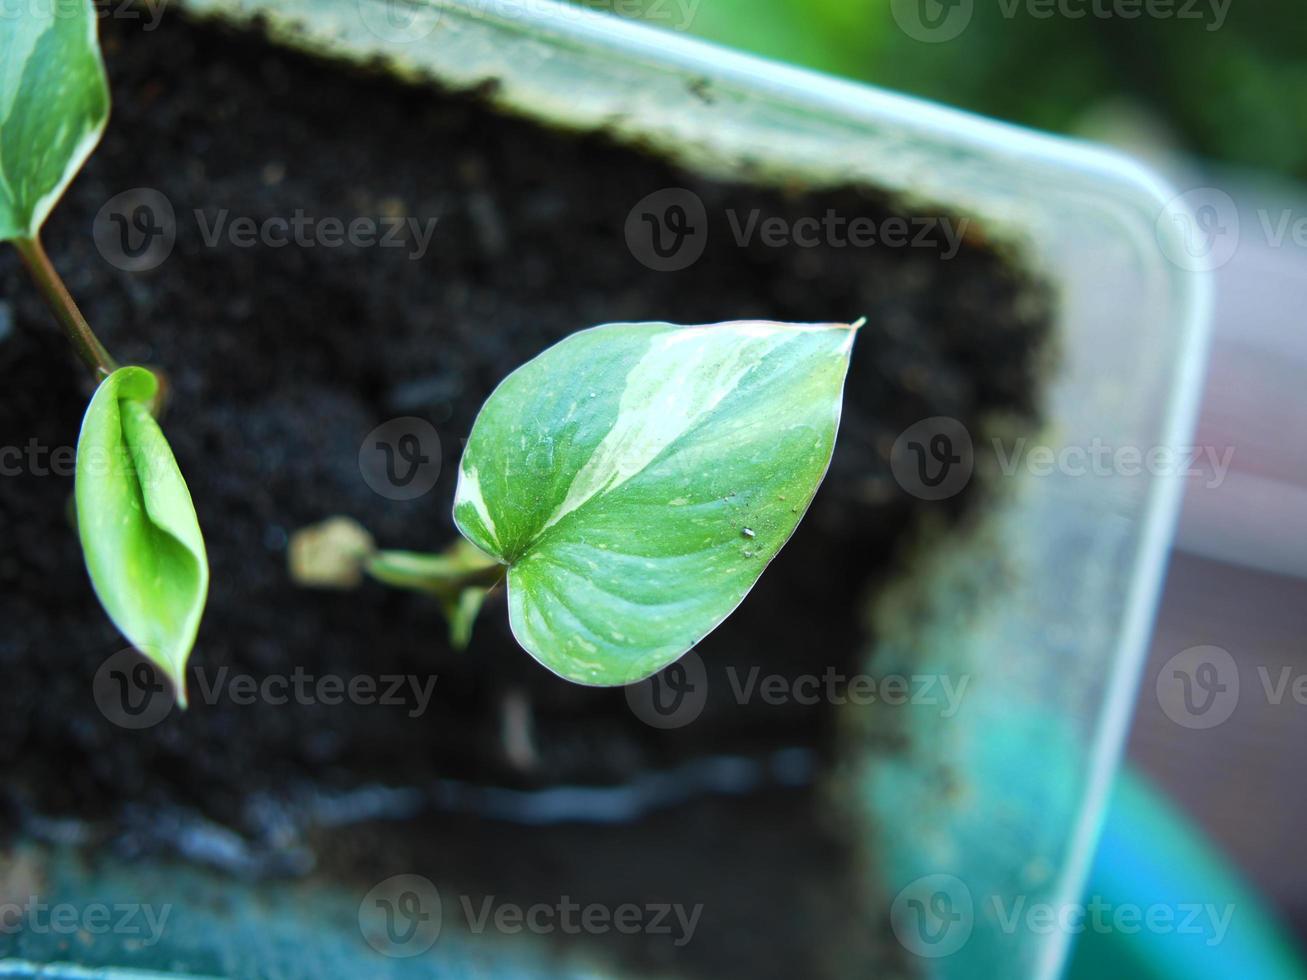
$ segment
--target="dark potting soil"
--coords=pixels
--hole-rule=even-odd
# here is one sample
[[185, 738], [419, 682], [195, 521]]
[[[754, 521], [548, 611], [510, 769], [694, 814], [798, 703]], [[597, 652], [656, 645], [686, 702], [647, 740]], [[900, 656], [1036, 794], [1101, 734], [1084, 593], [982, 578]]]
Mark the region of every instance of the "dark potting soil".
[[[115, 105], [105, 140], [48, 223], [46, 245], [93, 326], [120, 360], [163, 367], [174, 393], [164, 425], [190, 486], [210, 552], [212, 591], [192, 663], [190, 710], [138, 731], [112, 724], [92, 696], [97, 668], [125, 645], [93, 599], [69, 516], [69, 455], [88, 393], [87, 378], [9, 249], [0, 256], [0, 446], [11, 447], [0, 483], [0, 750], [10, 826], [34, 834], [33, 814], [97, 821], [120, 852], [168, 845], [191, 859], [214, 859], [204, 834], [239, 833], [260, 872], [317, 867], [364, 889], [392, 872], [420, 872], [465, 894], [510, 899], [705, 903], [693, 943], [656, 935], [596, 937], [605, 953], [634, 966], [706, 976], [838, 975], [881, 955], [860, 914], [865, 873], [850, 860], [845, 826], [816, 789], [783, 788], [822, 771], [836, 751], [834, 706], [737, 702], [748, 678], [853, 672], [868, 643], [861, 617], [869, 587], [893, 574], [924, 525], [958, 526], [984, 502], [980, 480], [949, 500], [927, 503], [901, 490], [889, 468], [889, 450], [903, 428], [927, 416], [954, 416], [978, 436], [1000, 421], [1033, 424], [1048, 314], [1039, 292], [972, 230], [952, 257], [938, 234], [933, 247], [770, 246], [760, 235], [739, 246], [731, 223], [832, 214], [882, 221], [896, 212], [882, 195], [859, 189], [802, 194], [702, 179], [599, 136], [567, 136], [495, 114], [476, 101], [342, 69], [170, 16], [152, 33], [108, 18], [101, 23]], [[513, 643], [501, 599], [481, 615], [470, 650], [453, 652], [435, 603], [370, 584], [346, 594], [306, 591], [287, 578], [288, 535], [337, 513], [358, 518], [384, 546], [436, 551], [454, 538], [449, 510], [461, 440], [495, 382], [566, 333], [608, 320], [869, 319], [856, 344], [834, 464], [804, 524], [738, 611], [697, 649], [709, 676], [707, 702], [692, 724], [660, 731], [637, 718], [623, 692], [570, 686], [538, 666]], [[660, 772], [692, 772], [683, 805], [603, 825], [495, 819], [471, 787], [633, 786]], [[710, 229], [702, 258], [677, 273], [650, 270], [628, 249], [623, 228], [636, 201], [667, 187], [688, 187], [704, 201]], [[360, 473], [359, 448], [375, 425], [405, 415], [426, 419], [440, 433], [442, 472], [429, 494], [399, 502], [373, 491]], [[115, 194], [143, 186], [162, 192], [175, 211], [176, 247], [157, 269], [128, 273], [107, 262], [92, 239], [94, 217]], [[245, 244], [214, 227], [297, 217], [439, 219], [426, 252], [410, 233], [401, 247]], [[305, 796], [369, 787], [424, 787], [439, 804], [407, 820], [285, 838]], [[244, 700], [236, 678], [292, 677], [436, 679], [426, 705], [406, 680], [401, 705]]]

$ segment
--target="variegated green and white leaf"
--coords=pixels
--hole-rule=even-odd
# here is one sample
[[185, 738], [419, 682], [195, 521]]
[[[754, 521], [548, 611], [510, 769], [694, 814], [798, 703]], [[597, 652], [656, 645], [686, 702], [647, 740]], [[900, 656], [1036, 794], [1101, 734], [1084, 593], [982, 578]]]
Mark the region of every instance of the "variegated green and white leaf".
[[185, 666], [193, 645], [207, 597], [209, 574], [204, 544], [190, 495], [170, 448], [150, 410], [158, 388], [158, 378], [142, 367], [124, 367], [115, 371], [99, 385], [86, 412], [78, 441], [75, 489], [78, 529], [90, 578], [104, 610], [127, 639], [165, 672], [176, 688], [181, 705], [185, 706]]
[[35, 237], [53, 206], [96, 145], [104, 129], [110, 107], [105, 71], [97, 42], [97, 19], [90, 0], [48, 0], [44, 2], [0, 0], [0, 240]]
[[515, 371], [496, 389], [478, 415], [461, 460], [453, 517], [464, 536], [506, 565], [511, 625], [517, 639], [540, 663], [569, 680], [591, 685], [618, 685], [642, 680], [680, 657], [720, 623], [742, 600], [801, 520], [829, 464], [841, 409], [843, 387], [856, 328], [846, 325], [744, 321], [698, 326], [646, 323], [608, 324], [572, 335]]

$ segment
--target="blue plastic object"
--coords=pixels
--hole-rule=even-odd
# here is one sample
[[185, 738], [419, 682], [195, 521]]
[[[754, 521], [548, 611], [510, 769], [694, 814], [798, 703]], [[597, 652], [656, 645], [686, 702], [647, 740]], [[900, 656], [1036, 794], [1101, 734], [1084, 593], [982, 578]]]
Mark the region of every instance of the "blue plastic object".
[[1086, 905], [1097, 896], [1112, 908], [1160, 909], [1173, 920], [1169, 929], [1087, 929], [1079, 937], [1067, 975], [1070, 980], [1096, 980], [1103, 977], [1123, 977], [1135, 980], [1228, 980], [1233, 977], [1266, 980], [1299, 980], [1307, 976], [1307, 964], [1273, 914], [1236, 872], [1174, 806], [1138, 776], [1126, 770], [1118, 780], [1092, 868], [1085, 898]]

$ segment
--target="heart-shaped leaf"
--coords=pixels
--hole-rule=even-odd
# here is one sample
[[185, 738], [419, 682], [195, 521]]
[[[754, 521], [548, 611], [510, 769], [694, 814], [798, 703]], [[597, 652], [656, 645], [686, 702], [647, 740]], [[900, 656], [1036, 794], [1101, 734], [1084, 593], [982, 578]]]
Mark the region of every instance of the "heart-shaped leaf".
[[506, 565], [511, 626], [520, 644], [547, 668], [572, 681], [594, 685], [621, 685], [647, 677], [683, 655], [736, 608], [797, 526], [824, 476], [832, 453], [855, 327], [745, 321], [701, 326], [642, 323], [604, 325], [572, 335], [515, 371], [492, 393], [476, 420], [461, 461], [453, 517], [464, 536]]
[[52, 207], [96, 145], [104, 129], [109, 109], [108, 85], [96, 37], [97, 20], [92, 4], [86, 0], [52, 0], [8, 5], [0, 14], [0, 240], [35, 238]]
[[155, 375], [141, 367], [123, 367], [113, 372], [99, 386], [87, 410], [78, 442], [75, 493], [79, 534], [92, 584], [106, 612], [126, 638], [159, 666], [173, 682], [181, 704], [185, 706], [185, 666], [195, 639], [207, 595], [209, 575], [204, 544], [190, 494], [169, 446], [150, 410], [159, 385]]

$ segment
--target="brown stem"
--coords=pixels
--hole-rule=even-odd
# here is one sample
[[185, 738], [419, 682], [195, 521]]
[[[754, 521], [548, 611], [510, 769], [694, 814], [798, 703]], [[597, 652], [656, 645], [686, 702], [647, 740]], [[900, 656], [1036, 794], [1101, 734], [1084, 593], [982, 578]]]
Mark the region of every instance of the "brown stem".
[[14, 243], [23, 261], [50, 308], [63, 327], [78, 354], [96, 376], [97, 382], [112, 373], [118, 366], [94, 334], [53, 266], [38, 237], [16, 239]]

